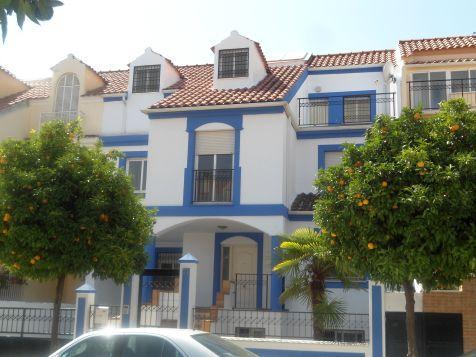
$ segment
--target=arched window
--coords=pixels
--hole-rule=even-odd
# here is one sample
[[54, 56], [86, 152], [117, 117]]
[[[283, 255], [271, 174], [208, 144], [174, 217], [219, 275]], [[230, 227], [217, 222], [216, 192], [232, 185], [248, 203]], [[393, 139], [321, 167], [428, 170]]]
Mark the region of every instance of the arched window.
[[67, 73], [60, 78], [57, 83], [56, 91], [55, 112], [60, 113], [72, 113], [75, 117], [78, 110], [79, 90], [80, 84], [78, 79], [76, 75], [72, 73]]

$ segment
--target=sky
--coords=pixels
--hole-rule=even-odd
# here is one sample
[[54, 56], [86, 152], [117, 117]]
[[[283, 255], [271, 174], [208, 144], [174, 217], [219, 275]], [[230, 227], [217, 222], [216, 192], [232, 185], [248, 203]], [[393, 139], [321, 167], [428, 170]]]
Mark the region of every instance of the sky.
[[267, 59], [291, 58], [309, 53], [319, 54], [391, 48], [396, 48], [398, 40], [407, 39], [471, 34], [476, 31], [476, 0], [259, 0], [167, 0], [64, 0], [64, 6], [56, 9], [53, 19], [38, 26], [26, 20], [23, 30], [18, 29], [15, 18], [10, 17], [6, 42], [0, 45], [0, 66], [6, 68], [22, 79], [37, 79], [51, 76], [50, 68], [71, 53], [98, 70], [124, 69], [148, 47], [168, 58], [178, 65], [189, 64], [210, 63], [214, 60], [210, 48], [225, 38], [234, 30], [260, 43]]

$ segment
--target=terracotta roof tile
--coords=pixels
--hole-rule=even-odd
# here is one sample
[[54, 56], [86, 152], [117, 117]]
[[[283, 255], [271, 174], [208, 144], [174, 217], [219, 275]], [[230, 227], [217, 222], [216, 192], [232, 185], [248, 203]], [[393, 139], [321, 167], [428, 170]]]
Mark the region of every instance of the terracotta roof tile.
[[406, 64], [432, 64], [459, 63], [465, 63], [476, 62], [476, 58], [457, 58], [453, 59], [439, 59], [423, 61], [418, 61], [418, 60], [406, 62]]
[[421, 39], [405, 40], [399, 41], [399, 46], [402, 57], [407, 57], [419, 51], [444, 50], [462, 48], [469, 48], [476, 47], [476, 35], [471, 35], [467, 36], [463, 36], [445, 37], [437, 38]]
[[154, 105], [150, 109], [198, 106], [240, 104], [264, 102], [273, 102], [283, 100], [285, 96], [298, 79], [305, 69], [305, 66], [286, 66], [270, 68], [270, 73], [261, 81], [256, 85], [250, 88], [234, 89], [222, 89], [224, 90], [213, 89], [213, 65], [207, 63], [206, 65], [180, 66], [178, 68], [184, 78], [165, 89], [176, 89], [177, 91]]
[[117, 94], [127, 92], [129, 74], [129, 70], [116, 70], [112, 71], [101, 71], [97, 74], [102, 77], [105, 83], [105, 85], [99, 88], [90, 91], [84, 94], [84, 96], [91, 96], [109, 94]]
[[43, 79], [45, 80], [40, 80], [24, 82], [31, 88], [28, 90], [5, 97], [0, 99], [0, 110], [3, 110], [22, 102], [31, 99], [43, 99], [49, 97], [50, 87], [50, 79]]
[[385, 64], [386, 62], [390, 62], [395, 65], [396, 64], [395, 57], [395, 50], [387, 49], [385, 50], [380, 50], [356, 52], [342, 53], [335, 54], [315, 55], [311, 56], [308, 61], [308, 65], [311, 67], [327, 67], [350, 66], [366, 65], [381, 64]]

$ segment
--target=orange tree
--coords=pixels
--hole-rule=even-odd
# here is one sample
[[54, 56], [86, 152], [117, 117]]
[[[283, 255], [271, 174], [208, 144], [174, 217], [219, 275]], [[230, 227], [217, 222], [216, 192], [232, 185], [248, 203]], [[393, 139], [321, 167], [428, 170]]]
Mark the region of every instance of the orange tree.
[[17, 24], [21, 29], [26, 17], [38, 25], [42, 21], [46, 21], [52, 18], [54, 11], [54, 7], [61, 6], [64, 4], [60, 1], [56, 0], [0, 0], [0, 26], [1, 28], [3, 41], [5, 40], [7, 33], [7, 27], [8, 17], [14, 13], [16, 14]]
[[475, 274], [476, 249], [476, 113], [471, 111], [466, 103], [461, 99], [443, 103], [438, 114], [428, 118], [424, 117], [419, 110], [404, 109], [399, 119], [381, 115], [366, 135], [365, 144], [359, 147], [347, 144], [341, 165], [320, 172], [315, 184], [322, 193], [315, 206], [315, 221], [330, 242], [332, 252], [336, 259], [348, 261], [360, 274], [369, 274], [373, 280], [404, 289], [406, 301], [406, 317], [408, 356], [417, 356], [415, 331], [414, 302], [414, 281], [421, 283], [425, 290], [457, 285]]
[[32, 133], [26, 140], [7, 140], [0, 145], [0, 259], [3, 266], [18, 277], [41, 281], [57, 279], [52, 326], [52, 349], [57, 346], [58, 324], [65, 277], [69, 275], [82, 277], [91, 272], [100, 279], [112, 278], [118, 283], [125, 282], [132, 274], [141, 272], [146, 262], [144, 247], [151, 233], [153, 218], [134, 194], [129, 177], [115, 165], [116, 154], [104, 154], [100, 146], [88, 147], [81, 144], [82, 135], [77, 121], [67, 124], [57, 121], [43, 125], [40, 133]]

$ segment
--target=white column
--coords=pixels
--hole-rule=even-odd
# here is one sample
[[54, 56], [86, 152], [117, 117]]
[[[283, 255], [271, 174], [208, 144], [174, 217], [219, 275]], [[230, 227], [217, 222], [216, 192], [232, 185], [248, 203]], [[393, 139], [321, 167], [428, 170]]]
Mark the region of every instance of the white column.
[[140, 321], [138, 321], [139, 317], [138, 312], [140, 302], [139, 301], [139, 295], [140, 275], [133, 275], [131, 281], [131, 292], [130, 299], [129, 314], [130, 318], [129, 323], [129, 327], [136, 327], [140, 326]]
[[74, 336], [75, 338], [89, 331], [90, 321], [90, 307], [95, 304], [95, 288], [87, 283], [76, 289], [76, 300], [75, 321]]
[[179, 294], [180, 298], [178, 328], [193, 328], [193, 311], [196, 305], [197, 270], [198, 260], [192, 255], [188, 253], [178, 260], [180, 264]]

